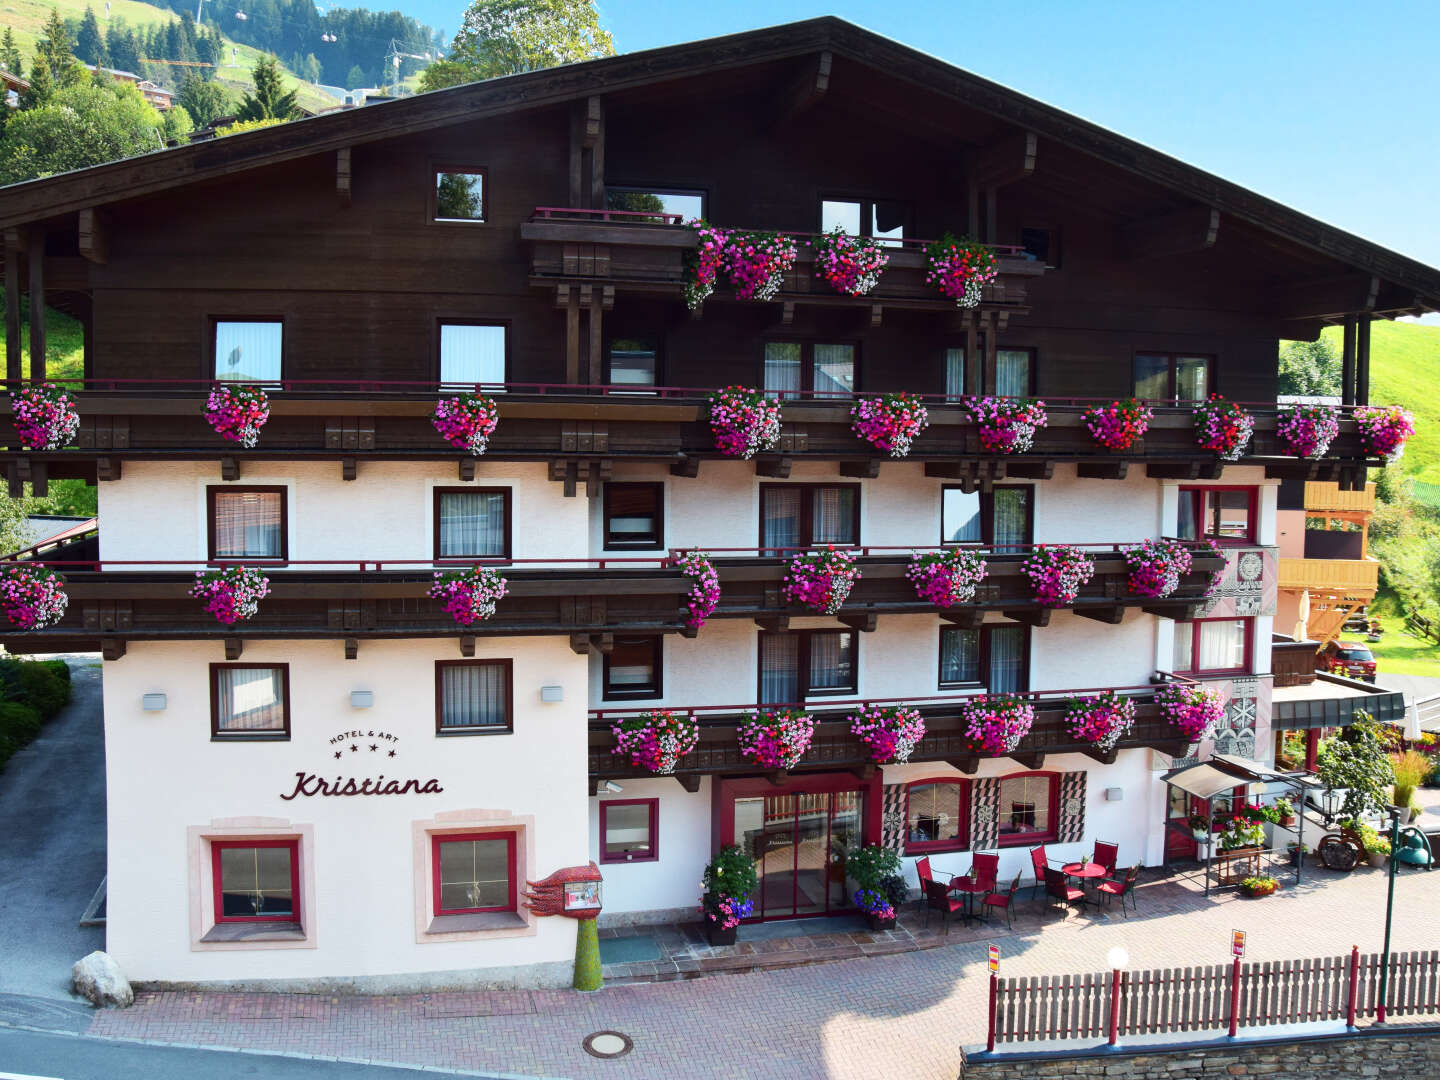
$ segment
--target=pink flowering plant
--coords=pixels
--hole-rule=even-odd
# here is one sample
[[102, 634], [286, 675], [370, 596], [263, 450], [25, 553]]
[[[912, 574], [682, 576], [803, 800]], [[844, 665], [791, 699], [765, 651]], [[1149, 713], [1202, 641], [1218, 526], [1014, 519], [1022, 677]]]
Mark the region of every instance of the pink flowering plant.
[[1093, 744], [1098, 749], [1105, 751], [1112, 750], [1132, 727], [1135, 720], [1135, 706], [1133, 700], [1109, 690], [1099, 694], [1071, 700], [1063, 721], [1072, 737], [1079, 741]]
[[1397, 405], [1356, 408], [1353, 414], [1360, 432], [1366, 454], [1392, 461], [1397, 460], [1402, 454], [1406, 441], [1415, 431], [1413, 414]]
[[719, 276], [725, 264], [726, 231], [715, 227], [701, 220], [695, 220], [689, 224], [697, 233], [697, 245], [695, 251], [688, 256], [685, 279], [682, 289], [687, 307], [693, 310], [699, 307], [713, 292]]
[[844, 603], [862, 573], [855, 567], [853, 556], [848, 552], [828, 545], [825, 550], [798, 553], [791, 558], [784, 582], [784, 594], [788, 601], [797, 602], [826, 614], [835, 614]]
[[761, 391], [735, 385], [711, 394], [709, 398], [711, 429], [718, 449], [723, 456], [749, 460], [757, 453], [769, 451], [779, 439], [781, 427], [781, 404]]
[[1299, 404], [1282, 407], [1277, 420], [1276, 434], [1288, 453], [1301, 458], [1322, 458], [1339, 432], [1339, 410], [1332, 406], [1321, 404]]
[[852, 296], [863, 296], [870, 292], [878, 282], [882, 271], [890, 258], [882, 243], [871, 237], [853, 236], [837, 225], [833, 230], [813, 240], [815, 274], [840, 293]]
[[431, 416], [432, 424], [440, 435], [453, 447], [476, 456], [483, 455], [498, 424], [499, 416], [498, 406], [493, 399], [483, 394], [466, 392], [452, 397], [440, 398]]
[[732, 930], [753, 914], [754, 905], [750, 897], [759, 887], [754, 861], [740, 846], [732, 844], [721, 848], [706, 867], [700, 886], [702, 893], [700, 912], [713, 929]]
[[886, 394], [878, 398], [864, 398], [851, 408], [852, 432], [894, 458], [907, 457], [914, 439], [929, 425], [928, 411], [918, 397], [904, 392]]
[[68, 446], [79, 427], [79, 417], [74, 400], [68, 392], [50, 382], [37, 386], [24, 387], [10, 394], [14, 422], [22, 447], [28, 450], [55, 450]]
[[611, 754], [628, 756], [632, 765], [658, 775], [672, 775], [681, 758], [695, 750], [699, 739], [699, 725], [690, 715], [670, 709], [656, 709], [617, 721], [611, 727], [617, 743]]
[[699, 630], [714, 611], [721, 596], [718, 574], [709, 556], [700, 551], [688, 551], [680, 554], [676, 563], [682, 574], [691, 579], [691, 585], [687, 598], [687, 627]]
[[10, 564], [0, 574], [0, 605], [11, 624], [22, 630], [38, 630], [54, 624], [64, 615], [68, 605], [68, 598], [63, 587], [63, 579], [54, 571], [38, 565]]
[[813, 739], [816, 722], [805, 711], [787, 708], [760, 709], [739, 724], [737, 734], [740, 751], [746, 759], [766, 769], [790, 769], [800, 761]]
[[1036, 431], [1047, 426], [1048, 421], [1043, 401], [1028, 402], [1022, 399], [999, 397], [970, 397], [965, 400], [965, 407], [978, 427], [978, 435], [983, 451], [1007, 455], [1023, 453], [1030, 449]]
[[498, 602], [507, 594], [507, 580], [490, 567], [476, 565], [467, 569], [435, 573], [433, 582], [427, 592], [427, 596], [442, 601], [443, 610], [461, 625], [468, 626], [493, 616]]
[[733, 231], [728, 233], [725, 249], [725, 270], [739, 300], [772, 301], [778, 294], [786, 273], [792, 269], [798, 254], [797, 245], [792, 238], [773, 232], [755, 232]]
[[1238, 405], [1212, 393], [1206, 402], [1199, 403], [1194, 410], [1196, 443], [1202, 448], [1216, 453], [1222, 460], [1237, 461], [1244, 455], [1253, 433], [1254, 419]]
[[1155, 700], [1163, 716], [1172, 723], [1192, 742], [1199, 741], [1213, 731], [1223, 717], [1224, 705], [1219, 692], [1202, 684], [1173, 682], [1166, 684], [1156, 692]]
[[873, 761], [878, 764], [905, 763], [925, 735], [926, 727], [920, 712], [913, 707], [868, 705], [849, 717], [851, 733], [869, 748]]
[[984, 287], [995, 280], [999, 273], [998, 260], [992, 248], [968, 238], [958, 239], [948, 232], [937, 241], [928, 245], [926, 251], [928, 266], [925, 279], [926, 283], [935, 287], [945, 296], [954, 299], [959, 307], [974, 308], [981, 302]]
[[1128, 590], [1138, 596], [1149, 598], [1161, 598], [1169, 596], [1179, 588], [1181, 578], [1190, 571], [1192, 564], [1191, 552], [1187, 546], [1179, 541], [1146, 539], [1139, 544], [1124, 548], [1123, 552], [1129, 572]]
[[982, 557], [974, 551], [961, 548], [949, 548], [941, 551], [914, 554], [905, 575], [914, 585], [921, 598], [942, 608], [969, 603], [973, 599], [977, 586], [987, 575], [987, 566]]
[[1106, 449], [1121, 451], [1131, 449], [1137, 441], [1143, 437], [1154, 418], [1153, 410], [1149, 406], [1133, 398], [1087, 408], [1082, 414], [1082, 419], [1095, 442]]
[[222, 382], [209, 394], [204, 412], [205, 418], [215, 432], [225, 439], [238, 442], [247, 449], [257, 445], [260, 432], [269, 417], [268, 398], [262, 387]]
[[877, 919], [884, 920], [895, 918], [895, 911], [887, 896], [877, 889], [861, 888], [853, 895], [856, 908]]
[[1001, 755], [1013, 752], [1032, 728], [1035, 718], [1034, 708], [1029, 699], [1018, 695], [998, 694], [976, 696], [964, 699], [959, 709], [960, 718], [966, 725], [966, 734], [981, 752]]
[[196, 574], [196, 580], [189, 592], [190, 596], [205, 601], [205, 610], [215, 616], [220, 623], [230, 625], [254, 616], [258, 610], [259, 601], [269, 594], [269, 582], [262, 572], [256, 569], [235, 565]]
[[1037, 545], [1029, 558], [1021, 564], [1021, 570], [1030, 580], [1036, 598], [1044, 607], [1061, 607], [1074, 603], [1081, 587], [1090, 580], [1096, 570], [1093, 560], [1079, 548], [1066, 545]]

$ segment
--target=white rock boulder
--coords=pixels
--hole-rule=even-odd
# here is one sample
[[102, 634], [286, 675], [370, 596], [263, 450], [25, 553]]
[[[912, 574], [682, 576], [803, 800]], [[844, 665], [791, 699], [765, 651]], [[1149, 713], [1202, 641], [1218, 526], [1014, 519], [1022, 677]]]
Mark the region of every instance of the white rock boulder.
[[74, 991], [85, 998], [96, 1007], [127, 1007], [134, 1003], [133, 990], [117, 964], [106, 952], [94, 951], [75, 963], [72, 970], [72, 983]]

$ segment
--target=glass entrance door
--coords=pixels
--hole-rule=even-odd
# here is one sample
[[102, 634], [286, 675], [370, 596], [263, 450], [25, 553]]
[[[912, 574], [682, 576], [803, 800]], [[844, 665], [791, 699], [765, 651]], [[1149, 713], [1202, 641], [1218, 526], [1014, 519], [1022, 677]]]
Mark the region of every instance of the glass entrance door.
[[771, 919], [825, 914], [850, 907], [850, 889], [847, 882], [846, 863], [849, 853], [861, 845], [863, 810], [863, 791], [828, 793], [801, 792], [735, 799], [734, 808], [734, 838], [754, 859], [760, 884], [754, 912], [757, 918]]

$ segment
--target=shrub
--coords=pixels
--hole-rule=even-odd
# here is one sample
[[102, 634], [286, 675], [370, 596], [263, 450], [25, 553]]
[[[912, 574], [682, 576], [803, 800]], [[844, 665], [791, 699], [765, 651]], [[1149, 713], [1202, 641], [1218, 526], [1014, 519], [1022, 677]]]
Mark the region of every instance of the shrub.
[[1394, 805], [1408, 808], [1413, 805], [1416, 789], [1424, 783], [1432, 768], [1432, 762], [1424, 755], [1412, 749], [1403, 753], [1392, 757], [1392, 765], [1395, 778], [1394, 789]]
[[17, 701], [0, 701], [0, 769], [13, 754], [31, 741], [39, 732], [44, 722], [40, 714], [35, 708]]
[[878, 891], [883, 894], [892, 906], [897, 909], [909, 900], [909, 888], [904, 878], [897, 874], [884, 876], [878, 883]]
[[19, 687], [19, 699], [35, 708], [46, 721], [53, 718], [70, 699], [70, 685], [46, 665], [31, 662], [21, 664], [17, 675]]
[[67, 662], [63, 660], [55, 660], [35, 661], [37, 665], [53, 672], [67, 683], [71, 682], [71, 671]]
[[901, 865], [899, 856], [893, 850], [875, 845], [867, 845], [850, 854], [847, 861], [847, 875], [854, 879], [859, 888], [874, 890], [887, 878], [900, 875]]

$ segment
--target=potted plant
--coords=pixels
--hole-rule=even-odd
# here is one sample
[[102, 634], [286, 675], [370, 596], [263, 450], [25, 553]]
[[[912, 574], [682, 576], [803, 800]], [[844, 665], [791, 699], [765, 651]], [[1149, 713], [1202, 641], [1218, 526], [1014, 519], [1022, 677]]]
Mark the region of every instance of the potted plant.
[[1423, 784], [1432, 767], [1431, 761], [1423, 753], [1413, 749], [1391, 756], [1392, 766], [1395, 779], [1393, 787], [1392, 804], [1409, 810], [1411, 820], [1416, 815], [1415, 790]]
[[1292, 864], [1299, 866], [1303, 864], [1305, 855], [1309, 852], [1309, 847], [1299, 842], [1293, 841], [1286, 845], [1287, 851], [1290, 857]]
[[989, 453], [1006, 454], [1023, 454], [1031, 448], [1036, 431], [1049, 425], [1043, 401], [1029, 402], [1024, 400], [1004, 397], [972, 397], [965, 400], [965, 406], [977, 428], [977, 434], [982, 450]]
[[749, 898], [759, 886], [754, 863], [739, 846], [731, 844], [724, 847], [715, 855], [705, 869], [701, 885], [703, 891], [700, 909], [711, 946], [734, 945], [739, 923], [753, 913], [753, 901]]
[[983, 753], [1003, 756], [1014, 751], [1033, 726], [1035, 718], [1034, 708], [1029, 699], [1018, 695], [997, 694], [973, 696], [963, 699], [959, 709], [959, 719], [966, 724], [965, 733]]
[[1240, 886], [1242, 892], [1246, 897], [1256, 898], [1268, 896], [1274, 893], [1280, 886], [1279, 880], [1273, 877], [1265, 875], [1246, 877], [1241, 881]]
[[1210, 843], [1212, 838], [1211, 827], [1211, 820], [1207, 815], [1199, 814], [1190, 814], [1188, 823], [1197, 842], [1205, 844]]
[[1111, 691], [1105, 691], [1097, 695], [1071, 700], [1063, 721], [1072, 737], [1079, 741], [1093, 744], [1097, 750], [1107, 751], [1112, 750], [1133, 725], [1135, 717], [1135, 704], [1129, 697], [1122, 697]]
[[1197, 742], [1210, 733], [1223, 717], [1224, 705], [1219, 692], [1210, 687], [1198, 684], [1174, 682], [1166, 684], [1156, 691], [1155, 700], [1163, 716], [1178, 728], [1192, 743]]
[[979, 583], [984, 580], [988, 571], [985, 561], [975, 552], [960, 548], [950, 548], [942, 551], [915, 554], [906, 570], [906, 576], [914, 585], [921, 598], [940, 607], [950, 607], [971, 602]]
[[1115, 401], [1108, 405], [1094, 406], [1086, 409], [1082, 414], [1083, 421], [1095, 442], [1106, 449], [1121, 451], [1132, 449], [1142, 438], [1153, 418], [1153, 410], [1143, 403], [1133, 398]]
[[439, 399], [431, 415], [431, 422], [438, 433], [455, 449], [463, 450], [474, 456], [484, 455], [499, 420], [499, 407], [493, 399], [483, 394], [467, 392]]
[[219, 385], [208, 396], [204, 412], [207, 421], [215, 432], [225, 439], [238, 442], [247, 449], [256, 446], [262, 428], [269, 418], [268, 398], [263, 388], [226, 382]]
[[42, 629], [59, 621], [67, 609], [68, 597], [63, 588], [63, 579], [54, 571], [39, 565], [12, 565], [0, 572], [0, 608], [12, 624], [22, 630]]
[[697, 244], [695, 250], [687, 256], [686, 277], [683, 287], [683, 295], [688, 308], [695, 310], [713, 293], [718, 277], [724, 265], [727, 236], [725, 231], [700, 220], [694, 220], [689, 226], [697, 232]]
[[741, 754], [748, 760], [764, 768], [790, 770], [800, 761], [812, 741], [816, 722], [802, 709], [776, 707], [756, 711], [738, 726], [737, 737]]
[[681, 758], [694, 750], [699, 740], [699, 727], [693, 717], [681, 712], [663, 708], [644, 712], [638, 716], [624, 718], [611, 726], [617, 743], [611, 754], [629, 755], [632, 765], [658, 775], [672, 775]]
[[1302, 458], [1320, 458], [1326, 454], [1332, 441], [1339, 434], [1339, 409], [1323, 404], [1296, 404], [1282, 408], [1276, 427], [1276, 435], [1291, 455]]
[[1229, 852], [1249, 848], [1259, 848], [1265, 844], [1265, 836], [1263, 824], [1238, 816], [1232, 818], [1219, 835], [1220, 850]]
[[1391, 852], [1391, 844], [1388, 838], [1380, 835], [1376, 830], [1368, 826], [1364, 826], [1362, 830], [1362, 840], [1364, 845], [1367, 864], [1372, 867], [1383, 868]]
[[851, 408], [852, 430], [857, 436], [893, 457], [906, 457], [914, 440], [929, 425], [928, 412], [922, 402], [911, 394], [900, 392], [860, 400]]
[[888, 929], [894, 925], [895, 909], [884, 884], [889, 879], [899, 877], [901, 872], [901, 859], [893, 849], [876, 845], [866, 845], [850, 853], [846, 865], [846, 875], [856, 883], [855, 903], [865, 914], [872, 930]]
[[214, 615], [221, 624], [230, 625], [256, 615], [259, 601], [269, 594], [269, 581], [261, 571], [241, 566], [230, 566], [222, 569], [196, 573], [196, 580], [189, 592], [191, 596], [205, 602], [205, 610]]
[[1181, 577], [1191, 570], [1192, 556], [1188, 548], [1180, 541], [1145, 539], [1141, 544], [1124, 547], [1123, 551], [1128, 570], [1128, 590], [1139, 596], [1150, 598], [1165, 598], [1179, 589]]
[[783, 584], [784, 595], [788, 601], [797, 602], [825, 614], [834, 614], [839, 611], [861, 574], [854, 564], [854, 557], [846, 551], [830, 545], [824, 551], [800, 552], [791, 558]]
[[1295, 808], [1286, 797], [1281, 797], [1275, 801], [1272, 808], [1277, 816], [1276, 823], [1285, 828], [1290, 828], [1295, 822]]
[[1398, 405], [1358, 408], [1353, 414], [1360, 432], [1366, 453], [1394, 462], [1401, 456], [1406, 441], [1415, 431], [1412, 414]]
[[854, 903], [865, 915], [869, 927], [873, 932], [891, 929], [895, 926], [896, 920], [895, 908], [884, 893], [877, 890], [867, 889], [858, 889], [854, 895]]
[[1238, 405], [1212, 393], [1207, 401], [1201, 403], [1194, 409], [1196, 442], [1203, 449], [1213, 451], [1221, 460], [1236, 461], [1243, 456], [1253, 433], [1254, 419]]
[[494, 615], [498, 601], [507, 594], [507, 580], [492, 569], [478, 564], [462, 571], [435, 572], [433, 583], [427, 591], [427, 596], [442, 601], [444, 611], [459, 624], [465, 626], [487, 619]]
[[873, 760], [878, 764], [908, 761], [910, 754], [925, 735], [925, 723], [919, 711], [913, 707], [868, 705], [849, 717], [851, 733], [869, 748]]
[[846, 232], [842, 226], [837, 225], [833, 230], [818, 237], [809, 244], [815, 251], [814, 267], [816, 275], [826, 282], [839, 293], [852, 296], [863, 296], [872, 290], [878, 282], [881, 272], [888, 262], [890, 256], [879, 240], [871, 237], [855, 236]]
[[682, 574], [692, 581], [687, 597], [687, 627], [695, 631], [703, 626], [718, 604], [721, 595], [718, 574], [709, 555], [699, 551], [687, 551], [679, 554], [675, 564]]
[[904, 878], [900, 873], [886, 875], [879, 882], [878, 891], [885, 895], [891, 905], [897, 912], [910, 898], [910, 890]]
[[22, 448], [29, 450], [56, 450], [68, 445], [78, 429], [80, 421], [74, 400], [69, 392], [47, 382], [38, 386], [23, 387], [10, 393], [13, 419]]
[[1021, 570], [1029, 579], [1036, 599], [1042, 607], [1058, 608], [1074, 602], [1082, 585], [1088, 582], [1095, 572], [1095, 563], [1080, 548], [1067, 545], [1050, 545], [1038, 544], [1029, 558], [1021, 564]]
[[769, 451], [780, 438], [782, 411], [780, 402], [760, 390], [734, 385], [711, 394], [709, 398], [709, 421], [717, 448], [722, 456], [748, 460], [757, 453]]
[[944, 295], [955, 300], [958, 306], [972, 308], [980, 304], [984, 287], [998, 277], [998, 261], [992, 249], [968, 237], [958, 239], [948, 231], [938, 240], [926, 246], [928, 266], [925, 279], [927, 284], [933, 285]]

